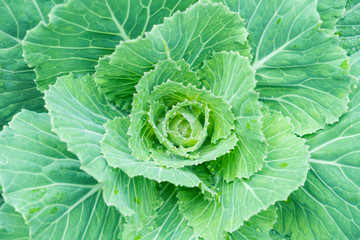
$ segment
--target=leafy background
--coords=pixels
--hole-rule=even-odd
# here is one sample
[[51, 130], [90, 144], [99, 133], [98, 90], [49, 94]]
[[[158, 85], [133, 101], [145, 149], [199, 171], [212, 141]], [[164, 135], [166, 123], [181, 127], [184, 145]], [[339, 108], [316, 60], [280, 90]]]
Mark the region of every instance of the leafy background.
[[[56, 232], [61, 231], [63, 239], [116, 239], [122, 230], [123, 217], [132, 226], [149, 219], [138, 234], [144, 239], [165, 238], [194, 238], [194, 232], [180, 212], [193, 212], [192, 207], [179, 204], [172, 185], [161, 184], [161, 199], [153, 194], [154, 183], [140, 176], [131, 179], [121, 170], [112, 168], [101, 156], [100, 139], [113, 128], [111, 124], [103, 125], [110, 119], [124, 116], [129, 108], [129, 95], [133, 93], [134, 84], [123, 92], [112, 92], [111, 82], [102, 81], [111, 78], [111, 70], [104, 76], [96, 72], [96, 81], [107, 98], [98, 93], [88, 74], [79, 81], [74, 81], [77, 77], [123, 64], [128, 45], [138, 46], [143, 56], [159, 60], [158, 56], [147, 55], [146, 44], [139, 36], [150, 39], [157, 34], [152, 26], [159, 24], [178, 10], [183, 11], [197, 1], [151, 1], [145, 4], [141, 1], [66, 1], [20, 1], [3, 0], [0, 4], [2, 15], [0, 27], [0, 123], [2, 128], [17, 113], [6, 132], [1, 134], [0, 155], [2, 163], [7, 163], [1, 169], [1, 183], [6, 193], [6, 203], [1, 200], [0, 217], [0, 239], [28, 239], [29, 233], [33, 239], [57, 239]], [[272, 229], [272, 237], [290, 237], [294, 239], [357, 239], [360, 234], [360, 182], [359, 175], [360, 123], [358, 82], [360, 75], [360, 1], [311, 1], [269, 1], [219, 0], [244, 19], [251, 48], [252, 66], [256, 70], [257, 90], [261, 100], [272, 109], [281, 111], [294, 124], [296, 133], [304, 137], [311, 153], [309, 173], [305, 185], [290, 195], [286, 201], [277, 203], [276, 208], [270, 208], [252, 217], [238, 230], [228, 236], [235, 239], [269, 238], [268, 231]], [[135, 56], [124, 65], [136, 64], [137, 73], [132, 76], [137, 81], [151, 66], [142, 63]], [[118, 197], [129, 191], [138, 194], [136, 199], [122, 199], [119, 204]], [[48, 105], [44, 108], [43, 92], [61, 76], [45, 95]], [[195, 65], [199, 64], [190, 52], [184, 57]], [[246, 55], [247, 47], [242, 43], [235, 49]], [[79, 215], [88, 220], [73, 228]], [[134, 208], [143, 214], [137, 217], [130, 217]], [[52, 119], [45, 113], [38, 114], [22, 109], [40, 112], [50, 111]], [[80, 92], [92, 97], [77, 100]], [[348, 69], [354, 78], [343, 76]], [[121, 108], [117, 108], [108, 100], [117, 102]], [[132, 235], [128, 229], [122, 236]], [[192, 183], [195, 187], [200, 182], [196, 180]], [[222, 50], [235, 50], [233, 46]], [[151, 211], [159, 207], [156, 215]], [[16, 154], [8, 149], [16, 148]], [[290, 33], [284, 37], [281, 32]], [[124, 190], [122, 182], [127, 182]], [[124, 78], [130, 77], [124, 72]]]

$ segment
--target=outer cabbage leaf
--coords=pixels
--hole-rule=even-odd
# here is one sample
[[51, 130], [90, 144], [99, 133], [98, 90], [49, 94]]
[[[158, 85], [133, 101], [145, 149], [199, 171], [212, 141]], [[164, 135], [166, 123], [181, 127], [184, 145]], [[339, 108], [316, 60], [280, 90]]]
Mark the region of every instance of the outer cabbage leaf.
[[106, 204], [117, 207], [122, 214], [126, 216], [134, 216], [128, 221], [134, 221], [139, 224], [144, 221], [150, 216], [154, 214], [153, 209], [157, 207], [161, 204], [160, 200], [157, 195], [156, 183], [142, 177], [130, 178], [122, 171], [109, 166], [101, 154], [100, 142], [105, 132], [103, 124], [117, 116], [123, 115], [97, 91], [95, 84], [91, 77], [87, 76], [76, 78], [72, 75], [59, 77], [56, 84], [50, 87], [45, 93], [46, 106], [50, 114], [53, 129], [68, 146], [69, 150], [74, 153], [79, 157], [82, 169], [99, 181], [103, 182], [104, 196]]
[[184, 214], [190, 225], [194, 230], [196, 236], [200, 236], [206, 239], [222, 239], [226, 232], [232, 232], [237, 230], [244, 222], [261, 210], [266, 209], [277, 201], [286, 199], [291, 192], [295, 190], [304, 183], [308, 169], [307, 159], [309, 155], [304, 140], [295, 136], [289, 119], [284, 117], [278, 113], [271, 113], [265, 110], [263, 131], [269, 145], [268, 150], [268, 155], [264, 162], [262, 170], [254, 174], [248, 179], [236, 180], [229, 183], [221, 179], [215, 187], [219, 195], [217, 199], [210, 200], [204, 198], [200, 191], [193, 189], [183, 189], [178, 193], [180, 211]]
[[262, 116], [258, 99], [258, 94], [253, 91], [256, 85], [254, 72], [251, 67], [248, 59], [239, 55], [238, 53], [228, 52], [214, 53], [211, 60], [206, 61], [203, 67], [198, 74], [206, 88], [216, 95], [229, 102], [232, 107], [232, 111], [236, 119], [235, 127], [235, 131], [239, 140], [234, 150], [218, 159], [210, 163], [212, 171], [217, 173], [221, 173], [222, 177], [229, 181], [236, 178], [249, 177], [255, 172], [261, 169], [267, 150], [264, 136], [261, 129], [262, 125], [261, 120]]
[[42, 98], [42, 94], [37, 90], [34, 82], [35, 74], [32, 69], [27, 66], [23, 59], [22, 41], [27, 30], [33, 28], [41, 21], [46, 22], [47, 18], [46, 16], [55, 4], [63, 2], [62, 0], [49, 1], [37, 0], [39, 1], [27, 0], [14, 1], [12, 0], [4, 0], [0, 2], [0, 11], [2, 15], [0, 19], [0, 131], [3, 125], [10, 121], [14, 114], [24, 108], [34, 111], [40, 112], [45, 110], [43, 109], [44, 102]]
[[253, 216], [246, 222], [245, 221], [244, 225], [234, 232], [231, 233], [230, 236], [232, 240], [252, 240], [256, 239], [267, 240], [271, 240], [269, 233], [273, 226], [276, 221], [277, 214], [276, 213], [277, 208], [272, 206], [265, 210], [264, 210]]
[[360, 79], [360, 51], [358, 51], [358, 52], [352, 55], [351, 56], [349, 64], [350, 66], [350, 73], [356, 78]]
[[131, 231], [132, 225], [124, 225], [124, 234], [122, 239], [137, 240], [137, 239], [148, 240], [158, 239], [165, 240], [181, 239], [182, 240], [192, 240], [199, 239], [194, 236], [194, 232], [192, 228], [187, 224], [187, 221], [179, 211], [178, 200], [176, 196], [177, 189], [170, 184], [165, 184], [160, 190], [162, 198], [165, 200], [163, 204], [157, 211], [157, 212], [143, 228], [137, 231]]
[[31, 66], [35, 67], [35, 71], [37, 76], [36, 84], [40, 90], [46, 90], [50, 84], [54, 83], [58, 76], [65, 75], [71, 72], [75, 75], [83, 75], [94, 72], [94, 67], [97, 63], [99, 57], [112, 53], [116, 45], [122, 40], [128, 40], [139, 36], [143, 36], [145, 32], [151, 29], [153, 25], [161, 23], [165, 17], [172, 15], [176, 10], [184, 10], [197, 0], [171, 1], [170, 0], [162, 1], [120, 0], [69, 0], [67, 4], [60, 5], [53, 9], [49, 17], [51, 22], [47, 25], [42, 23], [28, 33], [24, 40], [24, 54], [26, 62]]
[[118, 234], [120, 230], [119, 225], [121, 216], [115, 208], [106, 206], [103, 200], [101, 189], [102, 185], [86, 173], [80, 170], [80, 164], [76, 156], [67, 151], [65, 143], [61, 142], [57, 136], [51, 132], [50, 117], [46, 114], [40, 114], [27, 111], [23, 111], [15, 116], [8, 127], [0, 134], [0, 160], [1, 166], [0, 175], [5, 201], [21, 213], [29, 227], [31, 239], [83, 239], [114, 239], [114, 233]]
[[[360, 166], [360, 94], [357, 80], [352, 87], [351, 100], [349, 107], [349, 111], [342, 116], [339, 122], [333, 125], [324, 127], [325, 129], [307, 137], [307, 143], [310, 147], [311, 158], [309, 161], [310, 165], [310, 169], [307, 180], [304, 187], [293, 193], [287, 201], [279, 204], [279, 218], [276, 230], [282, 235], [290, 236], [295, 239], [360, 239], [360, 180], [359, 176]], [[353, 67], [360, 66], [354, 64]]]
[[257, 90], [260, 94], [260, 99], [266, 103], [270, 108], [281, 112], [292, 119], [297, 134], [302, 135], [312, 133], [328, 124], [334, 123], [347, 109], [349, 89], [351, 79], [348, 73], [348, 60], [343, 49], [339, 47], [339, 41], [337, 37], [327, 35], [319, 29], [320, 19], [316, 9], [316, 1], [310, 0], [299, 1], [295, 0], [282, 0], [278, 1], [266, 0], [211, 0], [218, 2], [225, 2], [231, 10], [239, 12], [241, 17], [245, 19], [246, 27], [249, 32], [249, 43], [253, 51], [253, 66], [256, 71]]
[[178, 60], [183, 59], [193, 68], [199, 67], [207, 56], [213, 51], [232, 50], [241, 51], [246, 55], [248, 51], [246, 38], [247, 36], [243, 21], [237, 14], [232, 13], [221, 5], [217, 4], [195, 4], [186, 11], [182, 13], [175, 14], [170, 18], [166, 19], [163, 24], [157, 25], [149, 32], [147, 33], [145, 38], [139, 38], [135, 40], [123, 42], [119, 45], [111, 56], [107, 56], [101, 59], [96, 69], [95, 80], [99, 86], [101, 92], [106, 94], [107, 98], [115, 101], [119, 104], [124, 104], [124, 101], [131, 100], [136, 85], [144, 73], [152, 69], [154, 64], [158, 61], [168, 59]]
[[29, 239], [29, 229], [27, 225], [26, 225], [22, 216], [20, 213], [16, 212], [14, 208], [9, 205], [9, 204], [6, 203], [1, 205], [0, 210], [0, 239], [13, 240], [19, 240], [23, 239], [25, 240]]
[[343, 17], [336, 24], [337, 31], [336, 34], [340, 36], [341, 41], [340, 46], [344, 48], [347, 51], [348, 55], [354, 54], [356, 52], [360, 50], [360, 0], [348, 0], [346, 7], [346, 11]]

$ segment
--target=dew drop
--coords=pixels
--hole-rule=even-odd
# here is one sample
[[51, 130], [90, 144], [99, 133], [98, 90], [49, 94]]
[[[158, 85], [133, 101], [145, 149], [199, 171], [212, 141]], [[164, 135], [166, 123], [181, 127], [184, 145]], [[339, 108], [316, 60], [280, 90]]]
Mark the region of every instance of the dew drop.
[[354, 84], [353, 87], [355, 89], [357, 89], [358, 85], [356, 84]]

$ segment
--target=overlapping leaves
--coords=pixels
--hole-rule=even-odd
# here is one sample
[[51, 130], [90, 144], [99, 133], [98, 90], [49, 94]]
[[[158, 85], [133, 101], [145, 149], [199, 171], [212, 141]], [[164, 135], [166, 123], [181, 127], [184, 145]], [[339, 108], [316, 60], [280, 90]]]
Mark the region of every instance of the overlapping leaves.
[[[339, 40], [319, 29], [320, 19], [316, 9], [316, 1], [308, 0], [304, 1], [288, 0], [275, 1], [229, 0], [210, 0], [214, 2], [222, 2], [234, 11], [239, 12], [240, 16], [245, 19], [247, 29], [249, 33], [249, 43], [252, 48], [253, 66], [256, 71], [257, 89], [260, 94], [260, 99], [272, 109], [280, 111], [291, 118], [297, 134], [302, 135], [312, 133], [328, 124], [334, 123], [347, 110], [349, 87], [351, 79], [348, 74], [348, 60], [343, 49], [339, 45]], [[321, 4], [326, 5], [323, 0]]]
[[[357, 238], [360, 231], [358, 197], [355, 193], [359, 188], [356, 176], [357, 167], [358, 99], [357, 83], [348, 74], [358, 75], [357, 28], [353, 28], [359, 4], [355, 1], [348, 1], [344, 18], [337, 20], [344, 11], [345, 1], [333, 2], [325, 0], [313, 1], [269, 1], [225, 0], [220, 4], [199, 3], [180, 13], [196, 1], [148, 1], [70, 1], [52, 10], [49, 24], [41, 23], [27, 34], [25, 41], [25, 60], [36, 69], [38, 87], [44, 91], [59, 75], [72, 74], [58, 78], [45, 94], [46, 107], [50, 113], [38, 114], [23, 110], [0, 135], [0, 178], [6, 203], [0, 209], [0, 216], [9, 216], [9, 224], [0, 222], [6, 231], [2, 234], [10, 239], [29, 235], [35, 239], [199, 239], [252, 239], [270, 239], [269, 230], [275, 225], [275, 234], [297, 239], [340, 238]], [[311, 133], [337, 120], [347, 109], [350, 84], [352, 88], [349, 110], [336, 124], [306, 138], [311, 151], [310, 170], [305, 186], [309, 154], [304, 140], [297, 136]], [[345, 147], [337, 150], [337, 142], [344, 142]], [[21, 231], [14, 233], [14, 224], [19, 224]], [[336, 30], [341, 40], [331, 35]], [[85, 75], [93, 72], [97, 63], [95, 76]], [[29, 232], [23, 222], [21, 215], [29, 226]], [[346, 49], [349, 59], [339, 45]]]
[[41, 93], [37, 90], [34, 81], [36, 76], [32, 68], [29, 68], [22, 56], [23, 52], [22, 45], [26, 31], [36, 26], [41, 20], [45, 25], [47, 21], [47, 15], [54, 6], [64, 2], [63, 0], [45, 1], [32, 1], [30, 0], [16, 1], [5, 0], [0, 2], [0, 10], [2, 14], [0, 21], [0, 129], [11, 120], [14, 114], [25, 108], [34, 111], [40, 112], [45, 110], [43, 106], [44, 104]]

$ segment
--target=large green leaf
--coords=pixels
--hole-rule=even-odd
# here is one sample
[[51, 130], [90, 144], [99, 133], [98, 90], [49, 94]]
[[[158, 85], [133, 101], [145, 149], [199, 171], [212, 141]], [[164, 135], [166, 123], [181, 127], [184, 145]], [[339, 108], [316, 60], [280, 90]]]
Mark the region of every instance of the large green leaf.
[[357, 52], [352, 55], [351, 56], [349, 64], [350, 66], [350, 73], [355, 77], [359, 79], [360, 79], [360, 51]]
[[239, 12], [241, 17], [245, 19], [247, 29], [249, 33], [249, 43], [253, 49], [253, 66], [256, 71], [257, 89], [260, 94], [260, 99], [266, 103], [272, 109], [280, 111], [291, 118], [297, 134], [302, 135], [314, 132], [327, 124], [334, 123], [347, 109], [350, 78], [348, 74], [348, 60], [343, 49], [339, 47], [339, 42], [338, 38], [326, 34], [319, 29], [320, 19], [316, 9], [317, 1], [309, 0], [282, 0], [278, 1], [268, 0], [211, 0], [225, 2], [231, 10]]
[[144, 73], [152, 69], [154, 64], [160, 60], [170, 59], [177, 60], [184, 59], [193, 68], [199, 67], [212, 51], [233, 50], [246, 52], [248, 51], [246, 38], [247, 36], [243, 21], [237, 14], [232, 13], [221, 5], [217, 4], [195, 4], [186, 11], [182, 13], [178, 13], [171, 17], [165, 20], [163, 24], [157, 25], [147, 34], [145, 38], [139, 38], [133, 41], [122, 42], [116, 49], [114, 54], [101, 59], [96, 69], [95, 79], [103, 93], [105, 93], [109, 100], [113, 100], [120, 104], [125, 98], [130, 98], [135, 91], [135, 86]]
[[270, 240], [272, 239], [269, 234], [269, 231], [272, 229], [277, 217], [276, 211], [277, 209], [272, 206], [265, 210], [264, 210], [253, 216], [246, 222], [245, 221], [244, 225], [234, 232], [230, 234], [232, 240], [253, 240], [257, 239], [266, 240]]
[[49, 90], [45, 92], [45, 96], [46, 106], [49, 111], [53, 129], [68, 146], [69, 150], [74, 153], [79, 157], [81, 164], [81, 168], [103, 184], [105, 202], [109, 205], [117, 207], [122, 214], [126, 216], [134, 215], [131, 221], [142, 222], [154, 213], [153, 209], [157, 207], [160, 203], [157, 194], [156, 183], [142, 177], [130, 178], [122, 171], [109, 166], [101, 154], [100, 142], [105, 132], [103, 124], [117, 116], [123, 115], [99, 93], [92, 78], [88, 76], [79, 77], [77, 78], [72, 75], [59, 77], [55, 85], [51, 86]]
[[24, 55], [26, 60], [29, 65], [35, 67], [35, 71], [37, 75], [36, 83], [40, 90], [46, 90], [50, 84], [55, 82], [56, 77], [72, 72], [76, 75], [83, 75], [94, 72], [94, 67], [97, 63], [99, 57], [112, 53], [116, 45], [122, 40], [127, 40], [135, 38], [139, 36], [143, 36], [145, 32], [151, 29], [153, 25], [161, 23], [165, 17], [172, 15], [176, 11], [185, 9], [197, 0], [173, 1], [168, 0], [164, 1], [149, 1], [145, 2], [140, 0], [131, 1], [125, 0], [70, 0], [67, 4], [56, 7], [50, 14], [50, 23], [46, 25], [42, 23], [28, 33], [24, 40]]
[[128, 175], [132, 177], [137, 176], [142, 176], [160, 182], [168, 181], [176, 185], [190, 187], [194, 187], [198, 186], [207, 190], [209, 190], [195, 174], [188, 169], [174, 169], [158, 166], [152, 161], [142, 161], [133, 156], [128, 144], [129, 138], [127, 133], [130, 123], [129, 118], [116, 118], [108, 122], [105, 126], [106, 133], [101, 142], [102, 154], [103, 152], [105, 158], [109, 165], [115, 168], [119, 168], [122, 170]]
[[337, 31], [336, 34], [340, 36], [341, 42], [340, 46], [344, 48], [347, 52], [350, 55], [360, 50], [360, 17], [359, 19], [360, 13], [360, 0], [349, 0], [346, 6], [346, 11], [342, 19], [339, 20], [336, 24]]
[[331, 126], [327, 126], [324, 130], [309, 136], [306, 143], [310, 146], [311, 159], [309, 160], [310, 164], [310, 169], [307, 180], [304, 187], [292, 194], [288, 201], [279, 204], [280, 210], [279, 224], [276, 229], [280, 234], [290, 236], [294, 239], [304, 240], [315, 239], [360, 239], [360, 177], [360, 93], [357, 83], [350, 96], [351, 100], [348, 112], [341, 117], [339, 122]]
[[4, 203], [0, 208], [0, 239], [13, 240], [19, 240], [23, 239], [25, 240], [29, 239], [29, 229], [27, 225], [25, 223], [23, 218], [21, 214], [15, 211], [15, 209], [8, 204]]
[[102, 185], [80, 169], [80, 163], [74, 155], [67, 151], [66, 144], [60, 141], [58, 137], [51, 132], [50, 117], [46, 114], [40, 114], [27, 111], [23, 111], [15, 116], [8, 127], [0, 134], [0, 158], [1, 164], [0, 177], [3, 188], [5, 201], [21, 213], [30, 228], [30, 238], [35, 239], [115, 239], [113, 235], [120, 232], [120, 216], [116, 209], [108, 206], [104, 203], [101, 189]]
[[170, 184], [165, 184], [161, 189], [161, 197], [165, 200], [163, 204], [157, 211], [157, 212], [143, 228], [137, 231], [131, 231], [132, 225], [125, 225], [124, 230], [124, 235], [122, 239], [137, 240], [137, 239], [146, 240], [160, 239], [163, 240], [171, 240], [175, 239], [184, 240], [192, 240], [199, 239], [194, 236], [193, 230], [187, 223], [187, 221], [179, 211], [178, 200], [176, 197], [177, 189]]
[[26, 31], [36, 26], [40, 21], [47, 22], [46, 16], [55, 4], [63, 2], [63, 0], [48, 1], [40, 0], [22, 0], [18, 1], [10, 0], [4, 0], [0, 2], [0, 10], [1, 14], [0, 23], [0, 131], [3, 125], [10, 121], [13, 115], [23, 108], [35, 111], [44, 111], [43, 107], [44, 103], [41, 93], [37, 90], [34, 82], [35, 74], [32, 69], [27, 66], [23, 59], [22, 40], [24, 38]]
[[217, 96], [221, 97], [229, 102], [236, 119], [235, 131], [239, 140], [234, 150], [220, 158], [210, 163], [213, 171], [221, 174], [228, 181], [236, 178], [249, 177], [255, 172], [261, 169], [267, 150], [264, 136], [261, 129], [262, 126], [260, 105], [258, 101], [258, 94], [253, 91], [256, 85], [254, 72], [251, 67], [248, 59], [239, 55], [238, 53], [228, 52], [214, 53], [212, 59], [205, 62], [204, 66], [199, 72], [198, 76], [202, 79], [204, 86]]
[[286, 199], [291, 192], [295, 190], [304, 183], [308, 169], [307, 159], [309, 155], [304, 140], [295, 136], [289, 119], [284, 117], [278, 113], [271, 113], [265, 110], [263, 131], [269, 145], [268, 150], [268, 155], [264, 162], [262, 170], [255, 173], [248, 179], [236, 180], [232, 182], [228, 183], [222, 179], [217, 185], [216, 189], [219, 194], [217, 199], [211, 200], [204, 198], [200, 191], [193, 189], [183, 189], [178, 193], [180, 211], [184, 214], [190, 225], [194, 230], [196, 234], [206, 239], [222, 239], [226, 233], [236, 231], [244, 222], [261, 210], [266, 209], [277, 201]]

